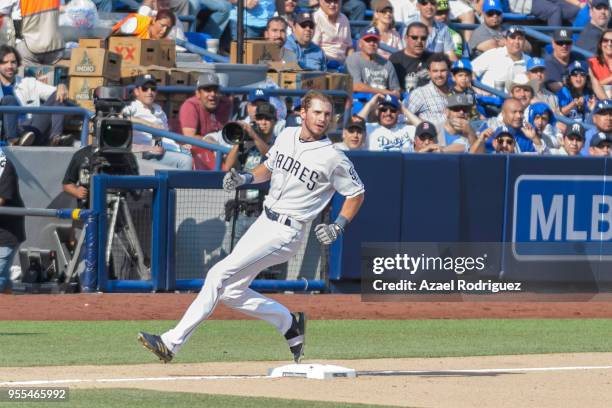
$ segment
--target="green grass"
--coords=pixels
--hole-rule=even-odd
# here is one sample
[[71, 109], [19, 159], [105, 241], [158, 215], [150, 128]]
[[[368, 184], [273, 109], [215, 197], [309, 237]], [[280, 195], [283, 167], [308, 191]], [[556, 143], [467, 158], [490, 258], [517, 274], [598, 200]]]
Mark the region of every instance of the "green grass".
[[69, 401], [65, 403], [27, 403], [23, 402], [15, 403], [0, 403], [0, 407], [15, 407], [22, 408], [50, 406], [60, 408], [80, 408], [119, 407], [142, 408], [169, 407], [175, 408], [182, 407], [192, 408], [197, 407], [248, 408], [255, 407], [278, 408], [305, 408], [309, 407], [320, 408], [342, 407], [351, 408], [361, 408], [373, 405], [302, 401], [283, 399], [229, 396], [187, 393], [179, 393], [124, 389], [75, 390], [71, 389], [69, 393]]
[[[386, 320], [333, 320], [309, 322], [306, 359], [350, 359], [408, 357], [427, 357], [574, 352], [612, 352], [612, 323], [605, 319], [579, 319], [547, 320]], [[137, 331], [142, 330], [159, 333], [171, 327], [176, 322], [164, 321], [132, 321], [60, 322], [0, 321], [1, 366], [22, 366], [153, 363], [157, 360], [136, 341]], [[237, 361], [290, 360], [290, 355], [283, 337], [272, 327], [262, 321], [209, 321], [199, 328], [174, 361], [181, 363], [223, 361]]]

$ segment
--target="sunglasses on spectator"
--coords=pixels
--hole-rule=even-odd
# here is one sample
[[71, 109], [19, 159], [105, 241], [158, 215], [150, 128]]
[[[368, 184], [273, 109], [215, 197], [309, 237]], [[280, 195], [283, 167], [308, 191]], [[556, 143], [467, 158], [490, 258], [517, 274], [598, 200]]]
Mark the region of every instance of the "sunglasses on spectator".
[[363, 39], [365, 42], [372, 43], [379, 43], [380, 40], [376, 38], [372, 37], [370, 37]]
[[338, 3], [341, 1], [339, 0], [322, 0], [326, 3], [330, 4], [334, 3]]
[[446, 15], [449, 13], [449, 10], [437, 10], [435, 13], [437, 16]]
[[377, 10], [377, 12], [381, 13], [385, 14], [383, 13], [388, 13], [393, 14], [393, 8], [389, 7], [386, 7], [380, 10]]
[[389, 107], [382, 107], [378, 110], [382, 113], [384, 113], [389, 112], [394, 114], [397, 113], [397, 109]]
[[559, 42], [555, 41], [555, 45], [556, 44], [559, 46], [571, 46], [573, 43], [570, 41], [565, 41]]
[[421, 141], [430, 140], [435, 140], [436, 137], [430, 134], [422, 134], [418, 136], [417, 136]]
[[157, 90], [157, 87], [154, 85], [145, 85], [141, 87], [142, 91], [146, 91], [145, 92], [150, 90], [154, 92], [158, 91]]
[[516, 141], [512, 138], [500, 138], [499, 137], [498, 142], [502, 145], [506, 144], [504, 145], [513, 146], [515, 142]]
[[612, 43], [612, 38], [603, 38], [601, 41], [601, 43], [608, 43], [608, 44]]
[[255, 118], [255, 120], [272, 120], [269, 116], [263, 115], [256, 115]]
[[603, 142], [596, 146], [599, 149], [605, 149], [610, 150], [612, 148], [612, 144], [611, 144], [608, 142]]
[[434, 6], [437, 6], [437, 1], [435, 0], [418, 0], [418, 3], [422, 5], [425, 5], [430, 4]]
[[454, 112], [458, 112], [463, 111], [461, 112], [466, 112], [466, 113], [470, 111], [470, 107], [464, 106], [459, 106], [455, 107], [451, 107], [448, 109]]
[[502, 12], [494, 10], [490, 10], [485, 13], [487, 17], [497, 16], [501, 16], [502, 14]]
[[314, 30], [315, 28], [315, 27], [314, 23], [310, 22], [303, 22], [298, 25], [304, 29], [309, 28]]
[[415, 41], [419, 40], [424, 42], [425, 41], [426, 41], [428, 37], [426, 36], [409, 35], [409, 38]]
[[599, 10], [605, 10], [603, 9], [608, 10], [609, 8], [609, 6], [605, 4], [600, 4], [596, 6], [595, 5], [594, 9]]
[[574, 71], [569, 74], [572, 76], [579, 76], [586, 77], [586, 73], [581, 71]]

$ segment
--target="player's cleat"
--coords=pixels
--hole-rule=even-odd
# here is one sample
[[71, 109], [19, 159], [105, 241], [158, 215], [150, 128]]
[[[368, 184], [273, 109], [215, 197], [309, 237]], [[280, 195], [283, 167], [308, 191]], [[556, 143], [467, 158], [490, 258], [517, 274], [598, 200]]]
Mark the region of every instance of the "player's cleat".
[[299, 363], [304, 355], [306, 323], [306, 316], [304, 312], [297, 312], [295, 313], [291, 313], [292, 317], [292, 325], [285, 335], [291, 352], [292, 352], [295, 363]]
[[156, 355], [161, 360], [165, 363], [170, 362], [173, 358], [173, 354], [166, 346], [163, 342], [160, 336], [155, 335], [143, 332], [139, 332], [137, 340], [142, 343], [144, 347]]

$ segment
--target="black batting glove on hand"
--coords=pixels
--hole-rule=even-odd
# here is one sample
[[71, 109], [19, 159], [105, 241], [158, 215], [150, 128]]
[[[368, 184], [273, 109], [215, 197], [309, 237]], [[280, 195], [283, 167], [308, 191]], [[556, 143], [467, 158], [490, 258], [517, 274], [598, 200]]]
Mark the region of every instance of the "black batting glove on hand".
[[239, 172], [232, 168], [228, 173], [226, 173], [223, 179], [223, 189], [228, 192], [230, 192], [234, 190], [238, 187], [242, 185], [251, 183], [253, 180], [253, 175], [250, 173], [245, 173]]
[[343, 233], [343, 229], [339, 225], [334, 223], [335, 224], [320, 224], [315, 227], [315, 232], [317, 238], [321, 244], [328, 245], [332, 243]]

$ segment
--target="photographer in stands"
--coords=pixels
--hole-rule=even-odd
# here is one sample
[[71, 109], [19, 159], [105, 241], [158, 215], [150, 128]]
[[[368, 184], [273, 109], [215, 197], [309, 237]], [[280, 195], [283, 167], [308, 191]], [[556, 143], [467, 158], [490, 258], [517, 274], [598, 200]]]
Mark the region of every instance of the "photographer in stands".
[[[157, 91], [156, 79], [149, 73], [136, 78], [133, 94], [135, 99], [121, 111], [125, 117], [133, 122], [168, 131], [168, 122], [167, 117], [160, 105], [154, 103]], [[155, 138], [149, 133], [134, 130], [132, 152], [141, 152], [144, 160], [155, 160], [161, 164], [183, 170], [192, 170], [192, 158], [190, 154], [183, 152], [180, 145], [168, 138]]]

